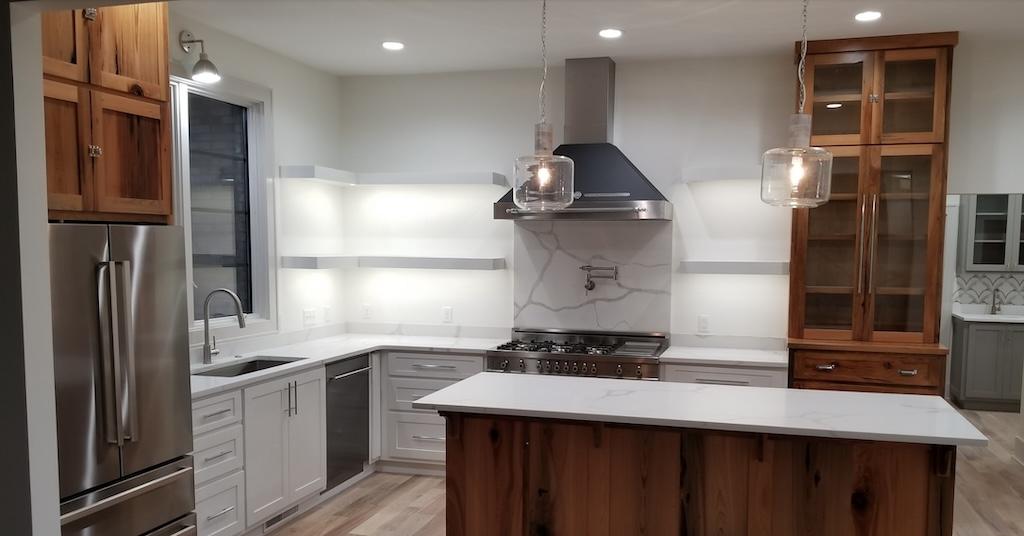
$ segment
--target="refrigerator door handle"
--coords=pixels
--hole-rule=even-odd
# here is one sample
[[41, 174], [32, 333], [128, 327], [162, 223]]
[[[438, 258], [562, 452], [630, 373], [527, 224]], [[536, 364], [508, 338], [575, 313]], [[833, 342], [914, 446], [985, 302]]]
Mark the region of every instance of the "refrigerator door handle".
[[131, 300], [132, 290], [132, 268], [130, 260], [112, 262], [115, 268], [120, 268], [116, 295], [118, 302], [118, 322], [121, 335], [119, 359], [123, 361], [125, 369], [124, 376], [126, 380], [125, 389], [124, 410], [123, 414], [126, 421], [122, 426], [124, 433], [124, 439], [133, 442], [138, 441], [138, 415], [136, 370], [134, 330], [133, 325], [133, 310]]
[[102, 371], [102, 389], [104, 433], [106, 441], [110, 444], [122, 446], [124, 436], [120, 414], [121, 402], [121, 369], [119, 360], [115, 358], [117, 351], [116, 305], [113, 301], [116, 294], [115, 288], [117, 284], [112, 262], [103, 262], [98, 265], [97, 278], [98, 311], [100, 332], [99, 334]]

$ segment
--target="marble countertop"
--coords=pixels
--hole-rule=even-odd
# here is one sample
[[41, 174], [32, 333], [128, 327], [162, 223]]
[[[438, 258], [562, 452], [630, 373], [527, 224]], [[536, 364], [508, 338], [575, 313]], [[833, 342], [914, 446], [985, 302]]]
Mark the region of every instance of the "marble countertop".
[[[437, 352], [479, 352], [492, 348], [507, 341], [503, 339], [493, 339], [362, 334], [345, 334], [243, 354], [239, 357], [226, 357], [217, 359], [211, 365], [193, 364], [191, 368], [191, 393], [194, 400], [236, 389], [282, 376], [289, 375], [331, 362], [378, 350], [411, 350]], [[196, 373], [238, 363], [257, 356], [293, 358], [291, 363], [235, 377], [197, 376]]]
[[670, 346], [659, 358], [661, 364], [687, 364], [733, 366], [749, 366], [767, 368], [780, 368], [784, 369], [788, 367], [788, 352], [784, 350], [766, 350], [679, 346]]
[[952, 314], [954, 317], [964, 321], [971, 322], [1006, 323], [1024, 323], [1024, 306], [1016, 305], [1001, 305], [1001, 311], [997, 314], [991, 314], [991, 304], [954, 304]]
[[415, 408], [442, 411], [545, 418], [818, 437], [964, 446], [982, 446], [987, 444], [987, 438], [942, 398], [933, 396], [727, 386], [627, 380], [491, 373], [483, 372], [413, 402]]

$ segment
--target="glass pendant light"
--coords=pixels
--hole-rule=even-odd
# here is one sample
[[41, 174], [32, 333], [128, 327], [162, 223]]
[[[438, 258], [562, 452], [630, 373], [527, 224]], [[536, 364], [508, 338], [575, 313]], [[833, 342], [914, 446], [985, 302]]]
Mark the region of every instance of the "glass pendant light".
[[573, 162], [570, 158], [553, 154], [553, 132], [552, 125], [546, 121], [546, 84], [548, 68], [546, 43], [547, 23], [546, 0], [542, 0], [541, 37], [541, 47], [543, 68], [539, 94], [540, 122], [535, 125], [534, 142], [535, 147], [534, 154], [516, 158], [514, 168], [514, 188], [513, 199], [516, 205], [525, 211], [539, 211], [558, 210], [568, 207], [574, 200]]
[[810, 147], [811, 125], [811, 115], [804, 113], [806, 101], [806, 88], [804, 79], [807, 48], [807, 20], [808, 0], [803, 0], [801, 52], [798, 71], [800, 93], [798, 113], [791, 115], [789, 127], [789, 147], [771, 149], [763, 154], [762, 165], [761, 200], [770, 205], [797, 208], [812, 208], [822, 205], [830, 199], [832, 154], [823, 148]]

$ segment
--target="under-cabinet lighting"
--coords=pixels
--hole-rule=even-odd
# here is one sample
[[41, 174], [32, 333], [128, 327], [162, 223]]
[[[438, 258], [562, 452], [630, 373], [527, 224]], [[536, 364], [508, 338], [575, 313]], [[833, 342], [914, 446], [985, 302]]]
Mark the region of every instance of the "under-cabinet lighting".
[[882, 13], [878, 11], [865, 11], [859, 13], [855, 15], [855, 20], [859, 22], [869, 22], [878, 20], [882, 17]]

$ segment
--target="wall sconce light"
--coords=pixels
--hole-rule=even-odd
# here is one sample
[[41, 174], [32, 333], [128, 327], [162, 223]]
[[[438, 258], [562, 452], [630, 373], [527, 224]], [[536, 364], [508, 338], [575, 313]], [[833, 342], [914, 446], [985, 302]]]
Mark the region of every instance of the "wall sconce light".
[[179, 44], [184, 52], [190, 53], [196, 43], [200, 48], [199, 60], [193, 65], [191, 78], [196, 81], [203, 83], [212, 84], [220, 81], [221, 77], [216, 67], [205, 52], [204, 40], [196, 39], [192, 33], [186, 30], [182, 30], [179, 35]]

